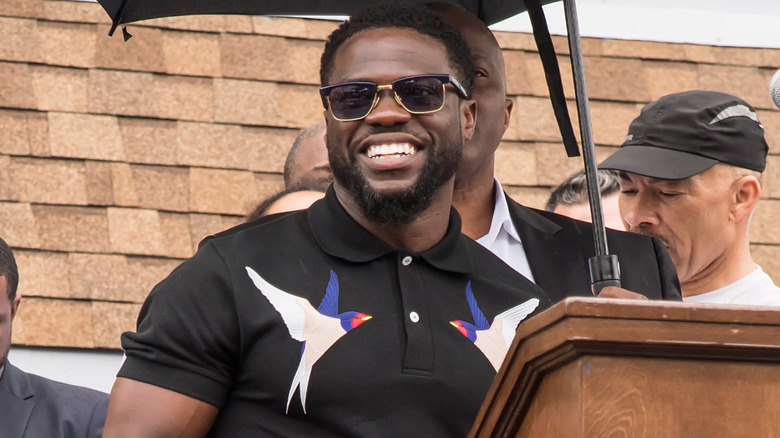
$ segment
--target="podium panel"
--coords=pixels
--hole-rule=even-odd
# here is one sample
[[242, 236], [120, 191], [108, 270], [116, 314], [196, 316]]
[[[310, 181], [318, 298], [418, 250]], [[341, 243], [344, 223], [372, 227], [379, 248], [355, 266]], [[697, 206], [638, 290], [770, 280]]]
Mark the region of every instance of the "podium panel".
[[780, 437], [780, 311], [764, 308], [658, 302], [643, 302], [589, 298], [569, 298], [520, 326], [514, 342], [491, 388], [470, 436], [478, 437]]

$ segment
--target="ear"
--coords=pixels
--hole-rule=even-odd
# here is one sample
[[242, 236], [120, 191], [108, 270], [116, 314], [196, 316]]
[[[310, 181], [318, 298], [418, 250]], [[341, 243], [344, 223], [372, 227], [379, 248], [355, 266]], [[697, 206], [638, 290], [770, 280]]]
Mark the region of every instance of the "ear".
[[734, 184], [732, 203], [729, 213], [729, 219], [733, 222], [738, 222], [744, 219], [749, 218], [759, 199], [760, 195], [760, 183], [753, 175], [745, 175], [736, 180]]
[[16, 296], [11, 304], [11, 317], [12, 321], [15, 316], [19, 306], [21, 298], [21, 296], [17, 295]]
[[463, 142], [469, 141], [473, 135], [475, 130], [477, 115], [477, 108], [476, 101], [472, 99], [473, 100], [465, 100], [461, 102], [462, 120]]
[[513, 107], [513, 100], [508, 98], [506, 99], [505, 100], [505, 109], [504, 130], [505, 133], [508, 128], [511, 120], [511, 114]]

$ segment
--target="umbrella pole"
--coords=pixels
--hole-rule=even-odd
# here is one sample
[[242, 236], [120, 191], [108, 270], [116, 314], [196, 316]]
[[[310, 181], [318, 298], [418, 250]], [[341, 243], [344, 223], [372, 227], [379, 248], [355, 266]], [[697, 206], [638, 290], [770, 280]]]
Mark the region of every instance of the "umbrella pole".
[[609, 254], [605, 227], [603, 217], [595, 156], [595, 150], [586, 85], [583, 59], [575, 0], [563, 0], [564, 6], [571, 60], [582, 145], [582, 149], [588, 196], [591, 212], [593, 234], [596, 256], [589, 258], [589, 264], [593, 295], [597, 295], [606, 286], [620, 286], [620, 274], [618, 256]]

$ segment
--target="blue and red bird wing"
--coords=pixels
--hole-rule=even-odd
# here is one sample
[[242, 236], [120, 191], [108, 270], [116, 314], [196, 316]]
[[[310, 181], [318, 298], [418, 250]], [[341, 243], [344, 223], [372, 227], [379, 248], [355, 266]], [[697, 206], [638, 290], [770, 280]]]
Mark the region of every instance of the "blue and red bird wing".
[[475, 327], [479, 330], [486, 330], [490, 328], [490, 324], [482, 312], [478, 305], [471, 288], [471, 281], [469, 281], [466, 286], [466, 295], [468, 304], [471, 311], [474, 322]]
[[317, 310], [324, 315], [334, 317], [338, 317], [339, 281], [338, 283], [338, 278], [334, 271], [330, 270], [330, 279], [326, 288], [326, 292]]

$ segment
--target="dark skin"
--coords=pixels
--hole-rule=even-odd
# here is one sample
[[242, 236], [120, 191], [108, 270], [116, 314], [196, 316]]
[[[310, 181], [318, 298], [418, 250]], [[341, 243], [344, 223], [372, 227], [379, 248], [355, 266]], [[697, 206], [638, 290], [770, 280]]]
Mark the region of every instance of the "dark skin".
[[[424, 115], [411, 115], [398, 105], [388, 92], [384, 91], [376, 108], [363, 120], [351, 122], [338, 122], [326, 114], [329, 140], [344, 146], [344, 152], [353, 151], [359, 155], [358, 163], [372, 189], [379, 191], [403, 190], [414, 183], [425, 160], [452, 135], [459, 144], [473, 132], [475, 120], [474, 102], [458, 99], [455, 93], [448, 90], [444, 110]], [[126, 378], [118, 378], [112, 390], [103, 437], [140, 438], [203, 437], [208, 433], [219, 413], [218, 407], [170, 390]], [[413, 31], [397, 29], [381, 29], [362, 32], [339, 48], [331, 83], [360, 79], [386, 84], [397, 78], [417, 74], [452, 73], [442, 44]], [[355, 220], [381, 239], [394, 246], [419, 252], [431, 247], [441, 240], [448, 227], [454, 177], [450, 177], [437, 191], [429, 208], [408, 224], [393, 226], [379, 226], [368, 219], [357, 206], [351, 193], [336, 181], [334, 186], [338, 199]], [[364, 152], [368, 146], [388, 143], [412, 143], [419, 151], [412, 156], [388, 159], [378, 163], [368, 159]]]
[[[491, 32], [480, 19], [468, 12], [450, 5], [437, 3], [429, 6], [431, 10], [440, 16], [449, 24], [459, 30], [469, 44], [476, 71], [473, 95], [480, 116], [476, 125], [474, 135], [464, 143], [463, 157], [456, 175], [453, 197], [453, 206], [458, 210], [463, 222], [462, 232], [473, 239], [478, 239], [488, 233], [492, 220], [495, 203], [494, 182], [495, 153], [510, 122], [513, 103], [506, 95], [506, 81], [505, 66], [500, 47]], [[618, 287], [611, 286], [603, 289], [599, 296], [605, 298], [648, 299], [644, 296]]]

